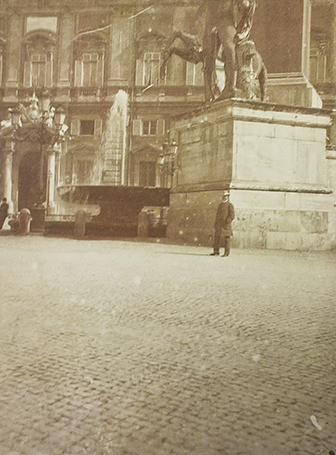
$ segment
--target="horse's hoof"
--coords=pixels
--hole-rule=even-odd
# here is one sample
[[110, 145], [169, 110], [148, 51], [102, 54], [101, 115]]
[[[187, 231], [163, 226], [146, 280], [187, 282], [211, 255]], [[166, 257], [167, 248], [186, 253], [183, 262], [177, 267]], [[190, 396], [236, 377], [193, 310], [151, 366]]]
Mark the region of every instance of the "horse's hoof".
[[226, 90], [224, 89], [217, 99], [216, 100], [216, 101], [220, 101], [228, 99], [235, 98], [236, 97], [238, 92], [236, 89]]

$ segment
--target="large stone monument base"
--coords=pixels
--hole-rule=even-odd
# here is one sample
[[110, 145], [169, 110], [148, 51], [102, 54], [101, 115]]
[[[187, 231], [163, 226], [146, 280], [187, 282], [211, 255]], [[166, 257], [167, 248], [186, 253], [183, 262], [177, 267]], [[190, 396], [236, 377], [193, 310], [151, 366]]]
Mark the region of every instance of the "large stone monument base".
[[175, 119], [170, 138], [177, 140], [179, 145], [178, 168], [171, 194], [168, 218], [167, 237], [188, 243], [212, 247], [215, 215], [224, 189], [230, 188], [231, 200], [236, 209], [236, 219], [233, 224], [233, 246], [243, 248], [262, 248], [300, 250], [311, 249], [330, 249], [336, 246], [335, 194], [328, 176], [328, 162], [326, 152], [326, 130], [330, 121], [329, 112], [318, 109], [300, 108], [239, 100], [229, 100], [216, 103], [200, 111]]

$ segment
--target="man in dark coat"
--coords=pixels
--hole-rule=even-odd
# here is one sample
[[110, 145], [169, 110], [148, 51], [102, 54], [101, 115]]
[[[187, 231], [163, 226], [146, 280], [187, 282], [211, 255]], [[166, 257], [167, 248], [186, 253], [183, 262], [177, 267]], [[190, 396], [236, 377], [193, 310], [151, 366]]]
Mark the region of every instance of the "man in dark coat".
[[9, 206], [7, 202], [7, 199], [4, 197], [0, 206], [0, 229], [2, 229], [4, 223], [8, 215], [8, 212]]
[[235, 217], [235, 212], [233, 204], [229, 202], [229, 192], [225, 191], [221, 202], [218, 207], [216, 215], [215, 224], [215, 229], [214, 246], [213, 253], [211, 253], [211, 256], [215, 256], [219, 255], [221, 241], [222, 236], [224, 240], [224, 253], [223, 257], [229, 256], [230, 252], [230, 238], [233, 234], [231, 224]]

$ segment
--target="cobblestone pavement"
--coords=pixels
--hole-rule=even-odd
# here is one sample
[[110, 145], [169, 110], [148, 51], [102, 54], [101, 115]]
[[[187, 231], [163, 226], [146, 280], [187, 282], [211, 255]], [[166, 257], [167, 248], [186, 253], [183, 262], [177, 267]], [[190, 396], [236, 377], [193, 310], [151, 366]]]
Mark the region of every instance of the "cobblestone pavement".
[[147, 242], [78, 240], [54, 238], [0, 236], [0, 243], [0, 455], [248, 455], [328, 455], [330, 450], [336, 451], [336, 349], [335, 334], [336, 252], [307, 253], [274, 251], [234, 250], [229, 258], [208, 256], [210, 249]]

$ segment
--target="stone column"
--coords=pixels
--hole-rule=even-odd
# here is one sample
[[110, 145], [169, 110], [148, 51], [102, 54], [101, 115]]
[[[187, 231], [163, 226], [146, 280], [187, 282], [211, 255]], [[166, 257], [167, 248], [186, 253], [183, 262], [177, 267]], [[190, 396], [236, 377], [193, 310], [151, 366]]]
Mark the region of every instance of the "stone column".
[[14, 141], [9, 139], [7, 144], [6, 142], [6, 147], [4, 151], [5, 155], [4, 181], [4, 195], [7, 199], [7, 203], [9, 204], [9, 212], [13, 212], [14, 206], [13, 208], [12, 193], [12, 175], [13, 163]]
[[61, 158], [62, 148], [61, 144], [57, 144], [54, 146], [55, 154], [55, 188], [60, 185], [61, 179]]
[[302, 43], [301, 66], [301, 70], [304, 75], [309, 79], [310, 69], [310, 44], [311, 22], [311, 5], [310, 0], [304, 0], [303, 3], [302, 31]]
[[47, 176], [48, 174], [47, 181], [47, 207], [48, 213], [53, 213], [55, 209], [55, 162], [56, 164], [55, 155], [55, 150], [56, 149], [52, 148], [49, 150], [48, 159], [48, 171]]

